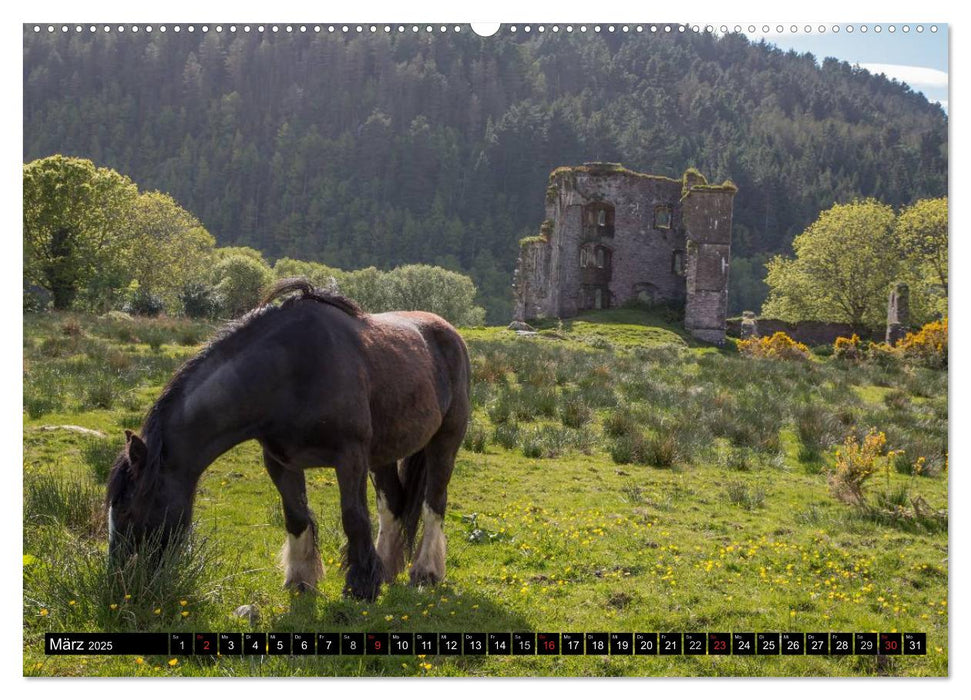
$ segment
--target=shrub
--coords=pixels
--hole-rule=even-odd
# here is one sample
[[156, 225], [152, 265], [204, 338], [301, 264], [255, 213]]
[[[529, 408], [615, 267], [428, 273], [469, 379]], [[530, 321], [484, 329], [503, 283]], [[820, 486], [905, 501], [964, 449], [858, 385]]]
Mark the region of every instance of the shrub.
[[832, 353], [833, 357], [840, 360], [856, 361], [862, 359], [862, 350], [858, 334], [853, 334], [850, 338], [838, 337], [833, 344]]
[[941, 321], [934, 321], [923, 326], [918, 333], [908, 333], [904, 339], [898, 344], [897, 351], [906, 359], [931, 368], [946, 368], [948, 361], [948, 321], [946, 317]]
[[752, 357], [785, 360], [809, 360], [809, 350], [806, 345], [796, 342], [781, 330], [770, 337], [757, 337], [739, 341], [738, 348], [741, 353]]
[[828, 480], [831, 492], [837, 499], [855, 505], [866, 506], [865, 483], [882, 467], [889, 470], [890, 462], [895, 456], [894, 452], [886, 452], [886, 434], [871, 428], [861, 444], [854, 433], [846, 438], [842, 447], [835, 452], [835, 466], [829, 470]]
[[521, 441], [520, 445], [524, 457], [534, 459], [543, 457], [544, 449], [542, 437], [538, 431], [534, 430], [529, 430], [520, 434]]
[[593, 418], [593, 412], [585, 402], [581, 396], [573, 394], [564, 398], [560, 410], [560, 418], [563, 425], [567, 427], [579, 429]]
[[673, 433], [665, 433], [647, 438], [644, 442], [639, 454], [635, 456], [635, 462], [659, 468], [672, 468], [680, 455], [681, 449], [677, 439]]
[[164, 311], [164, 304], [163, 300], [160, 296], [149, 291], [143, 287], [138, 287], [133, 293], [130, 299], [124, 306], [123, 311], [129, 314], [152, 317], [156, 317]]
[[834, 441], [833, 428], [834, 418], [820, 403], [813, 402], [800, 405], [795, 411], [795, 427], [802, 446], [798, 457], [804, 461], [816, 461], [822, 452], [828, 449]]
[[185, 285], [179, 293], [179, 299], [185, 316], [198, 319], [211, 319], [217, 315], [220, 305], [220, 297], [214, 287], [198, 282]]
[[881, 367], [888, 368], [897, 366], [901, 358], [900, 352], [895, 348], [885, 343], [869, 343], [863, 351], [868, 363]]
[[632, 432], [620, 435], [614, 440], [610, 444], [608, 449], [611, 457], [614, 462], [619, 464], [642, 463], [647, 448], [645, 439], [640, 432]]
[[750, 357], [759, 357], [777, 360], [809, 360], [809, 348], [802, 344], [797, 342], [780, 330], [770, 337], [752, 338], [738, 341], [739, 352]]
[[263, 290], [272, 280], [272, 272], [265, 262], [247, 255], [235, 254], [222, 259], [217, 266], [214, 279], [217, 280], [216, 289], [221, 299], [222, 312], [235, 317], [257, 306], [261, 299]]
[[465, 449], [475, 453], [483, 453], [485, 450], [487, 439], [486, 429], [481, 425], [474, 421], [470, 421], [463, 443]]
[[514, 423], [502, 423], [495, 427], [493, 435], [493, 442], [508, 450], [512, 449], [517, 445], [519, 438], [519, 427]]
[[477, 291], [473, 281], [467, 276], [435, 266], [423, 265], [405, 265], [383, 274], [381, 281], [387, 296], [387, 303], [395, 310], [423, 310], [438, 314], [455, 325], [470, 326], [482, 325], [486, 313], [483, 308], [475, 305], [474, 301]]
[[727, 497], [730, 503], [741, 507], [746, 510], [752, 510], [763, 507], [766, 494], [762, 488], [756, 488], [750, 489], [744, 484], [740, 482], [732, 482], [727, 485]]
[[631, 414], [629, 407], [622, 407], [610, 413], [604, 421], [603, 431], [607, 436], [616, 438], [637, 433], [637, 422]]

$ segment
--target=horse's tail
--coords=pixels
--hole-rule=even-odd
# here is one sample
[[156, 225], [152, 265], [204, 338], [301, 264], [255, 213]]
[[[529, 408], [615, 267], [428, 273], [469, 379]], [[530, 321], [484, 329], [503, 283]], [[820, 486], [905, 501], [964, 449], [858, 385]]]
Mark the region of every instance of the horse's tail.
[[399, 478], [402, 484], [404, 493], [404, 502], [401, 516], [401, 520], [405, 536], [405, 543], [410, 557], [413, 550], [424, 500], [427, 478], [427, 461], [424, 449], [403, 460], [399, 473]]

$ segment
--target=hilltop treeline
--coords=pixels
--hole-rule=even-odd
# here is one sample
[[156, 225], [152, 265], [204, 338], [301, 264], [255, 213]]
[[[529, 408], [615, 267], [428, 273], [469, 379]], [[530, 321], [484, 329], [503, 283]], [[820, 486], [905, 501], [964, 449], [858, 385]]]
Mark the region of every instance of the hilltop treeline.
[[506, 320], [511, 306], [509, 288], [520, 236], [534, 232], [542, 219], [547, 174], [556, 166], [594, 160], [621, 161], [630, 168], [674, 176], [693, 165], [717, 182], [730, 177], [737, 185], [731, 311], [759, 307], [765, 295], [763, 262], [788, 245], [824, 209], [857, 196], [871, 196], [896, 207], [947, 193], [947, 118], [941, 108], [904, 86], [831, 59], [822, 62], [732, 35], [516, 33], [481, 39], [467, 30], [458, 34], [224, 33], [33, 33], [28, 27], [24, 47], [24, 162], [55, 153], [83, 157], [129, 175], [143, 187], [168, 193], [200, 220], [221, 245], [252, 246], [271, 259], [289, 256], [347, 269], [428, 263], [471, 274], [492, 321]]

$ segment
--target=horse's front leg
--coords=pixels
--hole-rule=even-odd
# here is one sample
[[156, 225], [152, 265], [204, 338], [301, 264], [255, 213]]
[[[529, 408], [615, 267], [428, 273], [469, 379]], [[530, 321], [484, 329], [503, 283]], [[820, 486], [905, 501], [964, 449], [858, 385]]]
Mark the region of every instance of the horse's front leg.
[[367, 501], [367, 462], [362, 451], [344, 454], [336, 466], [340, 496], [343, 526], [348, 539], [345, 555], [347, 570], [344, 593], [372, 602], [378, 595], [384, 576], [384, 568], [371, 539], [371, 529]]
[[299, 591], [313, 590], [323, 574], [323, 569], [317, 544], [317, 530], [307, 501], [305, 476], [302, 469], [289, 469], [271, 456], [264, 449], [264, 462], [268, 473], [279, 491], [283, 507], [285, 523], [288, 534], [281, 556], [285, 572], [285, 587]]

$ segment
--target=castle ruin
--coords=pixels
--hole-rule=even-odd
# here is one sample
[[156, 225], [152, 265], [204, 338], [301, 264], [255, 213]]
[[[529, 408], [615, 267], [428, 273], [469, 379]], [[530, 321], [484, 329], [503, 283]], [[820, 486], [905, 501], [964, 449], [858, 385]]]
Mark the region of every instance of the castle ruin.
[[587, 163], [581, 166], [558, 168], [551, 173], [546, 194], [546, 217], [537, 236], [522, 239], [515, 279], [515, 320], [526, 321], [542, 318], [569, 318], [585, 310], [612, 308], [632, 300], [679, 305], [684, 307], [684, 327], [696, 338], [721, 345], [725, 338], [733, 198], [737, 189], [730, 181], [710, 186], [704, 176], [690, 168], [680, 180], [631, 171], [616, 163]]

